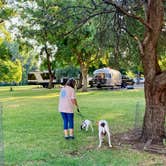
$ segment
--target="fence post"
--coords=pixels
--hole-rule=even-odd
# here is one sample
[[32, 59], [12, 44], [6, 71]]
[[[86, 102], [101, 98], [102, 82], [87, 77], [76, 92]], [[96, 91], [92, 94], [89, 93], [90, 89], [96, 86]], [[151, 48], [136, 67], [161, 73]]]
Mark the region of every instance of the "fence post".
[[0, 166], [4, 166], [4, 149], [3, 134], [3, 128], [2, 117], [3, 113], [2, 115], [3, 111], [2, 103], [0, 103]]

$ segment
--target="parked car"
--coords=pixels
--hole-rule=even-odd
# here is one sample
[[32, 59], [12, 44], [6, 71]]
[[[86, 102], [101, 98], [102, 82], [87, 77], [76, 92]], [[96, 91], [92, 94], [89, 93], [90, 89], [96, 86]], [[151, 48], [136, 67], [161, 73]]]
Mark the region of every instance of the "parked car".
[[145, 78], [143, 77], [139, 77], [141, 78], [134, 78], [134, 82], [137, 84], [144, 84], [145, 80]]
[[135, 83], [133, 79], [128, 77], [129, 76], [123, 75], [122, 76], [122, 82], [121, 87], [124, 88], [133, 89], [134, 87], [134, 83]]

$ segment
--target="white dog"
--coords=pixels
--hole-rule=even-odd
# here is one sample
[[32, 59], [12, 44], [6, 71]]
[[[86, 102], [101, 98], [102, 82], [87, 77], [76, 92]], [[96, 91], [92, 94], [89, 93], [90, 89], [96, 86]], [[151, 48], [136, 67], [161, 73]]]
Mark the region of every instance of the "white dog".
[[84, 122], [83, 120], [80, 128], [82, 129], [80, 130], [85, 129], [87, 132], [90, 126], [93, 133], [94, 130], [93, 129], [92, 122], [89, 120], [84, 120]]
[[111, 137], [108, 124], [106, 120], [100, 120], [98, 124], [98, 130], [99, 134], [98, 132], [99, 136], [99, 143], [98, 147], [100, 148], [103, 141], [105, 135], [107, 134], [108, 138], [109, 147], [112, 147], [111, 142], [110, 135]]

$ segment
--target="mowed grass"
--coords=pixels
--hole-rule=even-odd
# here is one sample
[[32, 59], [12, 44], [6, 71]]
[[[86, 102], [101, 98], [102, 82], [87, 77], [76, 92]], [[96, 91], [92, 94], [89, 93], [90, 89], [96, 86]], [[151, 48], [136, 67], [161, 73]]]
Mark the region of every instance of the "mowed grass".
[[[97, 150], [98, 142], [97, 120], [104, 119], [108, 121], [113, 134], [126, 131], [133, 128], [135, 123], [135, 115], [136, 113], [140, 124], [144, 110], [144, 93], [142, 89], [138, 90], [121, 90], [113, 91], [109, 90], [91, 91], [85, 93], [77, 92], [77, 97], [81, 113], [85, 119], [89, 119], [92, 120], [94, 128], [94, 133], [90, 132], [80, 131], [80, 124], [83, 119], [76, 111], [75, 114], [75, 140], [64, 140], [63, 135], [62, 119], [57, 109], [58, 108], [59, 90], [58, 88], [50, 90], [31, 86], [27, 86], [23, 87], [14, 87], [14, 91], [10, 92], [8, 87], [0, 87], [0, 101], [3, 105], [3, 124], [4, 146], [5, 150], [4, 154], [5, 158], [5, 165], [36, 166], [138, 166], [166, 165], [166, 160], [163, 156], [151, 154], [134, 150], [127, 146], [108, 148], [106, 140], [101, 148]], [[136, 107], [137, 101], [139, 104], [137, 108]]]

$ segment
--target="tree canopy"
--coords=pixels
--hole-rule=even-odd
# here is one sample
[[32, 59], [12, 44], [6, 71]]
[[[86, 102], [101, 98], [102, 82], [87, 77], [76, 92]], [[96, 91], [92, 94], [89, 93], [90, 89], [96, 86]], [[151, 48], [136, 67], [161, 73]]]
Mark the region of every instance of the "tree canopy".
[[0, 82], [10, 82], [8, 83], [14, 82], [18, 83], [21, 81], [22, 77], [22, 68], [19, 60], [18, 59], [19, 54], [18, 50], [17, 43], [13, 42], [11, 36], [10, 32], [7, 29], [5, 24], [5, 20], [14, 13], [13, 12], [13, 11], [0, 1], [0, 40]]

